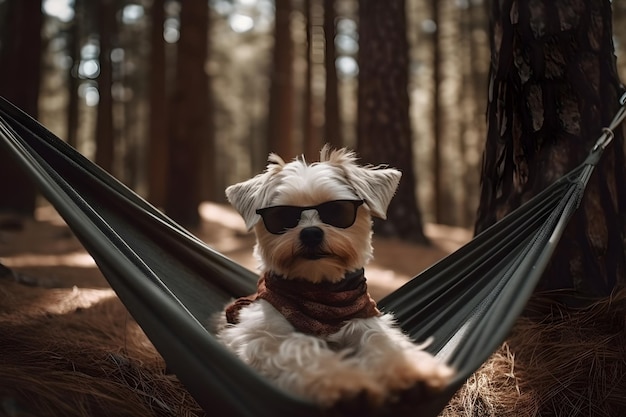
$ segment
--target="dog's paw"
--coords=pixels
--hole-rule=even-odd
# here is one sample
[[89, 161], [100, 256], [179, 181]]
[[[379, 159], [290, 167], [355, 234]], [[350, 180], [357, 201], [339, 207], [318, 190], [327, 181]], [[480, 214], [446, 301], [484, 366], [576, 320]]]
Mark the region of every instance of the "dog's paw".
[[417, 348], [406, 351], [402, 354], [390, 359], [386, 366], [382, 368], [381, 381], [391, 390], [396, 391], [408, 389], [418, 383], [422, 383], [428, 388], [436, 391], [445, 388], [454, 374], [454, 370], [440, 361], [429, 353]]
[[302, 374], [302, 382], [304, 390], [301, 394], [316, 402], [324, 407], [330, 407], [339, 402], [343, 402], [348, 401], [357, 397], [365, 399], [372, 405], [380, 404], [384, 401], [385, 395], [385, 389], [379, 382], [372, 379], [370, 375], [358, 369], [346, 367], [342, 369], [328, 370], [324, 372], [320, 370], [309, 374]]

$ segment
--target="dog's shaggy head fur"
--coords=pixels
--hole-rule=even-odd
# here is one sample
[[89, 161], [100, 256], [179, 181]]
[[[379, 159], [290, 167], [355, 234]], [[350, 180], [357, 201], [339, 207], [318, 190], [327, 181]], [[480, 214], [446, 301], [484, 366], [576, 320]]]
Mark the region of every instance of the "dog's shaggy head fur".
[[[260, 262], [261, 271], [270, 271], [288, 279], [295, 278], [304, 279], [314, 282], [328, 281], [333, 282], [339, 281], [345, 274], [363, 267], [372, 258], [371, 235], [371, 216], [385, 219], [387, 207], [397, 188], [401, 175], [398, 170], [385, 167], [359, 166], [355, 154], [347, 149], [332, 150], [326, 145], [320, 153], [320, 161], [308, 164], [302, 156], [288, 163], [275, 154], [270, 154], [266, 170], [253, 178], [226, 188], [226, 194], [231, 204], [240, 212], [249, 230], [254, 228], [257, 238], [255, 253]], [[267, 207], [282, 205], [309, 207], [334, 200], [364, 200], [364, 204], [358, 208], [356, 220], [352, 226], [342, 229], [323, 223], [315, 210], [304, 210], [296, 227], [291, 228], [280, 234], [273, 234], [268, 231], [256, 210]], [[320, 228], [323, 237], [315, 247], [303, 244], [301, 232], [304, 228]]]

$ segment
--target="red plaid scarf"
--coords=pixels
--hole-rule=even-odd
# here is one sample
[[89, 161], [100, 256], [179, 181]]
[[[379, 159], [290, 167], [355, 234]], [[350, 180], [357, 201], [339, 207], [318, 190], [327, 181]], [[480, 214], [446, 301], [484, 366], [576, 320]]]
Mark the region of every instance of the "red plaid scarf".
[[363, 269], [347, 274], [344, 279], [336, 283], [324, 282], [315, 284], [301, 279], [285, 279], [270, 273], [264, 274], [259, 280], [257, 286], [257, 293], [250, 296], [239, 298], [226, 307], [226, 317], [228, 323], [235, 324], [239, 323], [239, 310], [258, 299], [266, 300], [284, 316], [298, 331], [318, 336], [325, 336], [338, 332], [346, 321], [356, 318], [367, 318], [380, 315], [375, 302], [368, 293]]

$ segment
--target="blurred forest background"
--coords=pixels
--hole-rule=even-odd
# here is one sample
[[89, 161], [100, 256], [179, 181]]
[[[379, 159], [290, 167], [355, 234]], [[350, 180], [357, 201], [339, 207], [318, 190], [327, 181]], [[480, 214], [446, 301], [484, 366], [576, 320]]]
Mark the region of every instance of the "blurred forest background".
[[[388, 163], [405, 171], [398, 198], [403, 208], [395, 225], [393, 218], [385, 234], [420, 242], [423, 221], [472, 228], [480, 191], [480, 167], [486, 132], [485, 116], [490, 58], [488, 0], [394, 0], [390, 1], [344, 0], [0, 0], [0, 93], [36, 118], [45, 126], [182, 224], [193, 227], [198, 221], [198, 202], [206, 200], [224, 202], [224, 187], [260, 173], [270, 150], [288, 159], [303, 153], [313, 161], [323, 143], [354, 148], [361, 154], [363, 163]], [[621, 79], [626, 79], [626, 1], [613, 1], [614, 42]], [[23, 202], [12, 208], [24, 212], [35, 202], [28, 191]], [[5, 173], [1, 180], [17, 184], [20, 180]], [[370, 126], [376, 121], [386, 127], [381, 134]], [[6, 156], [0, 155], [0, 164], [7, 166]]]

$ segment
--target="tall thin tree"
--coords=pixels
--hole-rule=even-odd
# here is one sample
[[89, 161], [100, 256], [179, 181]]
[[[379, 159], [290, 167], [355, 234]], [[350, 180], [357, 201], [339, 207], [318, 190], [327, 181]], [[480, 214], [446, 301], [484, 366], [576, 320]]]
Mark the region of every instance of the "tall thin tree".
[[275, 24], [274, 33], [273, 66], [271, 78], [268, 124], [268, 135], [267, 142], [269, 151], [274, 152], [287, 159], [294, 157], [296, 152], [292, 135], [293, 125], [293, 106], [294, 102], [293, 91], [293, 42], [291, 32], [291, 17], [292, 9], [291, 0], [275, 0]]
[[[41, 1], [31, 1], [9, 0], [7, 5], [6, 24], [2, 31], [2, 48], [0, 48], [0, 94], [36, 119], [38, 115], [38, 100], [39, 94], [42, 45], [41, 32], [43, 18], [41, 8]], [[7, 211], [29, 216], [34, 214], [36, 195], [35, 187], [22, 173], [17, 163], [0, 149], [0, 211]]]
[[306, 29], [306, 65], [305, 74], [304, 97], [303, 120], [303, 135], [304, 153], [310, 160], [316, 155], [320, 145], [315, 131], [313, 119], [314, 102], [313, 89], [313, 19], [311, 0], [304, 0], [304, 10]]
[[97, 79], [98, 83], [99, 100], [98, 104], [96, 130], [96, 152], [95, 161], [99, 166], [108, 171], [112, 171], [113, 167], [114, 151], [114, 131], [112, 87], [113, 83], [113, 71], [111, 59], [111, 54], [113, 47], [113, 39], [116, 35], [116, 9], [114, 0], [103, 0], [98, 3], [97, 11], [98, 15], [98, 28], [100, 44], [99, 59], [100, 71]]
[[433, 86], [432, 104], [433, 112], [432, 118], [433, 122], [433, 190], [433, 210], [435, 221], [441, 224], [444, 217], [442, 212], [444, 209], [442, 170], [442, 161], [443, 157], [441, 144], [443, 136], [442, 110], [441, 95], [442, 72], [441, 51], [442, 47], [441, 42], [441, 25], [442, 21], [441, 17], [439, 0], [431, 0], [431, 7], [432, 19], [434, 23], [434, 30], [432, 38], [432, 70], [433, 76], [432, 80]]
[[208, 137], [208, 79], [206, 71], [206, 64], [208, 45], [208, 25], [209, 13], [208, 2], [203, 0], [192, 0], [181, 3], [180, 24], [180, 38], [177, 45], [178, 51], [176, 70], [176, 89], [171, 100], [170, 139], [169, 165], [170, 169], [165, 208], [168, 214], [177, 221], [187, 227], [196, 227], [200, 220], [198, 209], [201, 199], [200, 185], [203, 143]]
[[359, 59], [357, 125], [358, 150], [364, 162], [375, 164], [389, 164], [401, 170], [403, 174], [399, 189], [388, 210], [387, 222], [375, 224], [379, 233], [425, 244], [427, 240], [423, 232], [422, 219], [417, 203], [411, 123], [409, 118], [408, 69], [409, 62], [405, 4], [405, 0], [393, 0], [386, 2], [374, 0], [359, 0]]
[[336, 27], [336, 21], [335, 0], [324, 0], [324, 23], [323, 21], [325, 45], [324, 56], [326, 77], [325, 86], [325, 101], [324, 112], [325, 116], [324, 135], [324, 141], [337, 148], [341, 147], [343, 143], [340, 114], [339, 92], [339, 88], [336, 64], [336, 49], [335, 45]]
[[84, 17], [83, 6], [82, 0], [74, 0], [74, 18], [71, 24], [69, 32], [68, 52], [72, 62], [68, 72], [68, 95], [67, 118], [67, 142], [76, 148], [77, 142], [79, 116], [79, 98], [78, 93], [80, 81], [79, 80], [79, 71], [81, 56], [82, 33], [81, 28]]
[[158, 207], [162, 207], [165, 201], [167, 181], [169, 144], [168, 137], [168, 123], [166, 83], [166, 63], [164, 33], [165, 11], [165, 0], [154, 0], [151, 7], [151, 20], [150, 39], [151, 49], [150, 56], [149, 105], [150, 109], [149, 126], [149, 140], [148, 147], [149, 157], [148, 161], [149, 181], [149, 200]]

